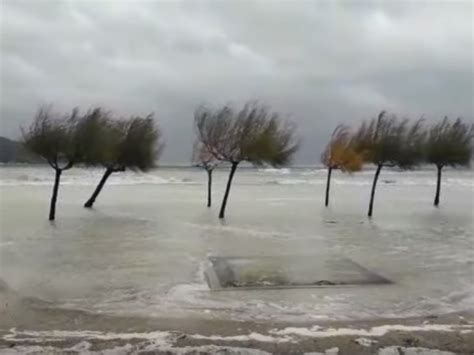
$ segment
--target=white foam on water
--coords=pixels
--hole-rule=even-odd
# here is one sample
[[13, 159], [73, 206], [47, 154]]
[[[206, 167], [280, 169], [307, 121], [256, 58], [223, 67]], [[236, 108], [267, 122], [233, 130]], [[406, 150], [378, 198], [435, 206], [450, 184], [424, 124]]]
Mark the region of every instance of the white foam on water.
[[292, 173], [291, 169], [287, 168], [267, 168], [263, 169], [258, 169], [259, 172], [267, 174], [274, 174], [283, 175], [287, 175]]
[[3, 336], [3, 339], [7, 341], [14, 341], [18, 342], [25, 341], [49, 341], [52, 339], [53, 341], [74, 338], [104, 340], [127, 340], [134, 339], [151, 340], [160, 342], [163, 344], [169, 344], [173, 342], [177, 335], [177, 333], [166, 331], [156, 331], [144, 333], [124, 333], [106, 332], [82, 330], [78, 331], [68, 330], [70, 331], [60, 330], [37, 331], [29, 330], [17, 330], [13, 327], [9, 332], [9, 333]]
[[[436, 186], [436, 179], [406, 177], [405, 176], [395, 179], [386, 178], [379, 181], [379, 185], [390, 186]], [[318, 177], [302, 179], [297, 177], [287, 177], [285, 178], [266, 180], [264, 184], [273, 185], [325, 185], [326, 181], [322, 177]], [[352, 176], [347, 176], [343, 178], [334, 178], [331, 180], [331, 184], [345, 186], [372, 186], [372, 179], [360, 179], [360, 177]], [[447, 178], [442, 181], [443, 187], [465, 187], [474, 188], [474, 182], [472, 178]]]
[[290, 178], [290, 179], [267, 180], [264, 184], [273, 185], [306, 185], [304, 184], [313, 185], [321, 185], [325, 183], [324, 181], [320, 180], [310, 180]]
[[5, 355], [31, 354], [55, 354], [59, 353], [60, 348], [51, 347], [53, 346], [47, 346], [32, 345], [28, 346], [16, 346], [13, 348], [4, 349], [0, 349], [0, 354]]
[[95, 351], [91, 349], [93, 345], [86, 341], [83, 341], [69, 348], [64, 348], [49, 346], [42, 346], [34, 345], [24, 346], [20, 345], [13, 348], [5, 349], [0, 349], [0, 354], [8, 355], [29, 354], [54, 354], [75, 353], [85, 355], [118, 355], [135, 354], [160, 351], [172, 354], [189, 354], [204, 353], [208, 354], [223, 353], [231, 355], [270, 355], [270, 353], [259, 349], [223, 346], [212, 345], [192, 346], [176, 347], [168, 345], [158, 344], [152, 341], [145, 343], [140, 343], [133, 345], [128, 343], [122, 346], [117, 346], [109, 349], [99, 350]]
[[[163, 294], [154, 296], [151, 308], [145, 304], [141, 305], [133, 311], [139, 314], [148, 314], [152, 313], [156, 316], [176, 312], [180, 314], [184, 312], [199, 313], [204, 316], [212, 318], [221, 318], [225, 319], [232, 318], [240, 320], [271, 320], [276, 318], [292, 322], [307, 321], [365, 319], [380, 316], [377, 312], [369, 312], [365, 309], [359, 309], [351, 308], [351, 300], [350, 291], [346, 290], [341, 294], [331, 294], [321, 295], [316, 290], [307, 291], [297, 290], [295, 293], [310, 292], [309, 298], [296, 303], [290, 299], [284, 299], [276, 300], [261, 291], [249, 291], [255, 295], [250, 298], [246, 292], [242, 298], [233, 293], [243, 291], [210, 292], [209, 287], [204, 277], [204, 268], [208, 265], [207, 261], [198, 264], [193, 282], [173, 285]], [[384, 310], [383, 317], [390, 318], [426, 315], [432, 309], [436, 309], [442, 306], [446, 313], [458, 311], [459, 308], [470, 309], [466, 307], [473, 298], [472, 294], [463, 293], [455, 299], [447, 298], [441, 304], [439, 300], [429, 298], [420, 301], [421, 309], [409, 309], [398, 311]], [[456, 306], [452, 306], [453, 302]]]
[[282, 303], [269, 302], [256, 299], [245, 301], [233, 298], [226, 297], [225, 293], [214, 292], [210, 292], [206, 280], [201, 283], [174, 285], [167, 293], [165, 297], [161, 298], [157, 308], [169, 313], [170, 311], [175, 312], [190, 311], [198, 312], [200, 317], [205, 317], [241, 320], [272, 320], [278, 313], [280, 318], [296, 321], [307, 320], [314, 320], [314, 318], [305, 313], [307, 305], [296, 305], [290, 302]]
[[328, 349], [323, 353], [319, 352], [305, 352], [304, 355], [337, 355], [339, 352], [339, 348], [335, 347]]
[[461, 325], [439, 324], [425, 324], [420, 326], [394, 325], [386, 325], [374, 327], [368, 329], [342, 328], [327, 328], [325, 329], [319, 326], [314, 326], [310, 328], [302, 327], [288, 327], [280, 330], [276, 329], [270, 331], [271, 334], [278, 335], [291, 335], [307, 337], [321, 337], [344, 336], [380, 337], [392, 331], [417, 332], [435, 331], [442, 332], [454, 332], [463, 330], [467, 331], [474, 332], [474, 325]]
[[230, 347], [226, 346], [206, 345], [201, 346], [190, 346], [175, 348], [176, 347], [171, 348], [171, 347], [165, 349], [162, 347], [158, 349], [151, 349], [145, 348], [145, 350], [150, 351], [154, 351], [159, 350], [174, 354], [203, 354], [216, 354], [220, 353], [232, 355], [270, 355], [271, 353], [261, 350], [252, 348]]
[[408, 347], [392, 346], [382, 348], [378, 350], [378, 355], [398, 355], [402, 354], [407, 355], [455, 355], [455, 353], [435, 349], [431, 349], [418, 347]]
[[[180, 184], [188, 185], [196, 184], [196, 182], [189, 178], [183, 177], [185, 178], [170, 177], [166, 178], [152, 174], [128, 173], [122, 174], [118, 173], [111, 175], [107, 182], [107, 185], [138, 185], [142, 184], [159, 185], [171, 185]], [[50, 174], [44, 174], [41, 176], [31, 176], [27, 174], [23, 174], [16, 177], [9, 177], [7, 178], [0, 176], [0, 186], [51, 186], [54, 182], [54, 175], [52, 169]], [[68, 186], [96, 186], [100, 180], [101, 175], [83, 173], [76, 175], [69, 176], [65, 173], [61, 179], [61, 185]]]
[[209, 293], [209, 287], [204, 283], [183, 284], [177, 285], [172, 287], [166, 294], [166, 298], [173, 302], [178, 302], [181, 304], [185, 304], [196, 305], [201, 304], [205, 307], [206, 305], [202, 303], [201, 299], [202, 293]]
[[[256, 349], [210, 345], [200, 346], [175, 347], [176, 340], [184, 334], [178, 332], [158, 331], [143, 333], [123, 333], [92, 331], [83, 330], [79, 331], [52, 330], [46, 331], [18, 330], [13, 328], [2, 337], [4, 341], [18, 343], [16, 347], [0, 350], [1, 354], [58, 353], [69, 351], [84, 354], [103, 354], [132, 353], [136, 350], [145, 351], [166, 351], [178, 354], [184, 354], [195, 351], [210, 352], [225, 351], [230, 354], [268, 354]], [[420, 332], [426, 331], [447, 332], [459, 331], [465, 333], [474, 331], [474, 325], [428, 324], [418, 326], [396, 325], [379, 326], [368, 329], [342, 328], [323, 328], [319, 326], [308, 328], [289, 327], [279, 330], [275, 329], [266, 334], [253, 332], [245, 335], [232, 335], [228, 336], [192, 334], [186, 336], [192, 339], [214, 341], [244, 342], [253, 341], [263, 343], [271, 343], [275, 344], [293, 342], [297, 342], [299, 337], [361, 336], [354, 341], [367, 348], [378, 341], [362, 337], [380, 337], [391, 331]], [[399, 354], [398, 349], [402, 349], [404, 354], [421, 355], [429, 354], [448, 355], [453, 353], [433, 349], [400, 347], [396, 346], [381, 348], [377, 354], [384, 355]], [[127, 344], [107, 350], [91, 351], [91, 340], [110, 341], [110, 340], [135, 341], [135, 345]], [[79, 342], [70, 348], [63, 348], [51, 346], [23, 345], [25, 343], [36, 343], [69, 341], [76, 338]], [[338, 347], [325, 350], [324, 355], [336, 355], [339, 351]], [[322, 353], [306, 353], [313, 355]]]
[[206, 336], [198, 334], [189, 335], [190, 338], [201, 340], [224, 341], [251, 341], [251, 340], [259, 342], [278, 343], [282, 343], [289, 342], [293, 341], [293, 338], [284, 336], [285, 337], [276, 337], [253, 332], [247, 335], [224, 336], [216, 335]]
[[[305, 170], [284, 168], [280, 169], [258, 169], [260, 183], [270, 185], [324, 185], [326, 181], [326, 169]], [[137, 173], [129, 171], [122, 173], [112, 174], [106, 185], [133, 185], [148, 184], [152, 185], [199, 184], [204, 183], [199, 176], [194, 180], [188, 176], [198, 174], [193, 171], [183, 170], [187, 176], [182, 177], [172, 176], [165, 177], [168, 168], [147, 173]], [[4, 167], [0, 179], [0, 186], [49, 186], [53, 184], [54, 174], [52, 170], [44, 166]], [[381, 178], [380, 184], [398, 186], [432, 186], [436, 184], [435, 171], [425, 171], [399, 172], [387, 170]], [[90, 186], [96, 186], [104, 173], [102, 169], [89, 169], [77, 168], [62, 175], [61, 185]], [[368, 170], [354, 174], [338, 174], [332, 179], [332, 183], [336, 185], [361, 186], [371, 186], [374, 171]], [[471, 174], [462, 173], [460, 177], [452, 176], [448, 171], [443, 178], [443, 187], [465, 187], [474, 188], [474, 181]], [[177, 171], [172, 171], [175, 175], [180, 173]], [[248, 171], [253, 174], [252, 170]]]
[[369, 347], [378, 342], [377, 340], [370, 339], [362, 337], [360, 337], [353, 340], [360, 345], [365, 347]]
[[[71, 347], [65, 348], [57, 346], [24, 345], [20, 344], [8, 349], [0, 349], [0, 354], [15, 354], [46, 353], [57, 354], [66, 352], [70, 352], [82, 354], [126, 354], [144, 352], [164, 351], [175, 354], [185, 354], [198, 352], [211, 353], [224, 352], [227, 354], [236, 354], [248, 355], [252, 354], [265, 355], [269, 353], [257, 349], [211, 345], [195, 346], [175, 347], [174, 345], [179, 335], [178, 333], [157, 331], [146, 333], [107, 333], [95, 331], [61, 331], [57, 330], [47, 331], [18, 331], [12, 328], [9, 334], [4, 335], [3, 340], [18, 343], [38, 343], [60, 341], [69, 341], [72, 339], [81, 339], [81, 341]], [[128, 343], [122, 346], [118, 346], [108, 349], [97, 351], [91, 350], [92, 345], [88, 340], [132, 340], [139, 341], [133, 345]], [[256, 334], [254, 340], [261, 342], [265, 340], [264, 336]], [[203, 337], [196, 339], [207, 339], [212, 340], [212, 337]]]

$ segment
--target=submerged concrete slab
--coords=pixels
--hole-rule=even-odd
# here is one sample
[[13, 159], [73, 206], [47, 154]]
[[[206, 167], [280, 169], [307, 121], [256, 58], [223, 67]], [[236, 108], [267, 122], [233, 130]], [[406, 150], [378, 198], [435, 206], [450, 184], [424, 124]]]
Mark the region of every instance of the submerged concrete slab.
[[241, 257], [221, 257], [217, 256], [209, 257], [209, 266], [204, 273], [209, 286], [213, 290], [236, 289], [259, 289], [292, 288], [325, 287], [358, 285], [387, 284], [391, 281], [367, 269], [353, 261], [345, 258], [330, 258], [332, 257], [291, 255], [287, 256]]

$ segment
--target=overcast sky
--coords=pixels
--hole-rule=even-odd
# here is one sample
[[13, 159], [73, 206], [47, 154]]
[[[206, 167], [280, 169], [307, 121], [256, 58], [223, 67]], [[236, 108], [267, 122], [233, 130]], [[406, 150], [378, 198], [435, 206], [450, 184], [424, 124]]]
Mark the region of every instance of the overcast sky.
[[250, 99], [257, 99], [297, 122], [304, 143], [296, 161], [305, 164], [315, 163], [333, 128], [339, 123], [357, 123], [385, 109], [402, 116], [440, 118], [445, 115], [473, 118], [473, 3], [469, 1], [307, 1], [236, 1], [96, 1], [1, 0], [1, 119], [0, 134], [13, 138], [19, 137], [19, 126], [28, 124], [40, 104], [53, 103], [58, 110], [68, 110], [76, 105], [85, 109], [95, 105], [104, 106], [123, 116], [154, 112], [164, 132], [167, 146], [162, 159], [164, 163], [189, 163], [193, 138], [193, 110], [201, 103], [219, 105], [229, 102], [238, 105]]

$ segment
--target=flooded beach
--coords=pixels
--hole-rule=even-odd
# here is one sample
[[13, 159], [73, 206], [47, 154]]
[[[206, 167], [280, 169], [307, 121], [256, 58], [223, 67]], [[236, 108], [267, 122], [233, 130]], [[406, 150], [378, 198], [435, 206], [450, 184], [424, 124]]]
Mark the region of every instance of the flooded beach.
[[38, 354], [97, 355], [133, 354], [230, 355], [437, 355], [474, 354], [474, 158], [472, 1], [210, 1], [0, 0], [1, 43], [0, 90], [0, 355]]
[[[332, 200], [329, 208], [323, 208], [324, 170], [304, 169], [261, 170], [245, 168], [237, 174], [225, 221], [218, 220], [216, 215], [225, 182], [226, 170], [217, 170], [213, 208], [205, 207], [205, 175], [201, 170], [185, 168], [163, 168], [148, 174], [123, 173], [113, 176], [94, 209], [86, 210], [82, 206], [101, 172], [76, 169], [64, 175], [59, 197], [57, 222], [51, 224], [45, 220], [52, 176], [48, 167], [1, 167], [1, 201], [0, 278], [20, 295], [48, 302], [49, 307], [123, 316], [222, 319], [267, 321], [277, 319], [281, 321], [357, 320], [361, 319], [421, 316], [461, 311], [474, 308], [473, 274], [473, 180], [471, 171], [447, 171], [440, 208], [433, 208], [434, 173], [429, 170], [407, 172], [385, 171], [376, 198], [374, 217], [370, 220], [366, 217], [367, 200], [373, 171], [368, 171], [352, 176], [337, 173], [334, 178]], [[303, 255], [309, 271], [322, 258], [346, 258], [389, 280], [391, 284], [272, 290], [242, 290], [211, 291], [203, 275], [211, 257], [275, 257]]]

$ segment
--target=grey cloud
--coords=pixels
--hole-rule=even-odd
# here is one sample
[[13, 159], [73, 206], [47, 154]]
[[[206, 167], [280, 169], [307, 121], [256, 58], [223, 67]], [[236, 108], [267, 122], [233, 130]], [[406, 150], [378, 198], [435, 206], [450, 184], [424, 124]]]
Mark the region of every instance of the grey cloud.
[[258, 99], [275, 109], [291, 116], [299, 125], [304, 147], [297, 158], [300, 163], [315, 163], [328, 136], [338, 122], [355, 123], [384, 109], [406, 116], [418, 117], [423, 114], [436, 119], [445, 115], [473, 118], [472, 96], [473, 36], [472, 2], [366, 1], [209, 1], [67, 1], [1, 0], [1, 119], [0, 134], [17, 138], [19, 125], [28, 124], [39, 104], [52, 102], [60, 109], [103, 105], [122, 115], [155, 113], [166, 134], [167, 145], [163, 158], [164, 162], [188, 163], [193, 139], [192, 121], [194, 108], [203, 102], [216, 105], [231, 102], [239, 105], [249, 99]]

